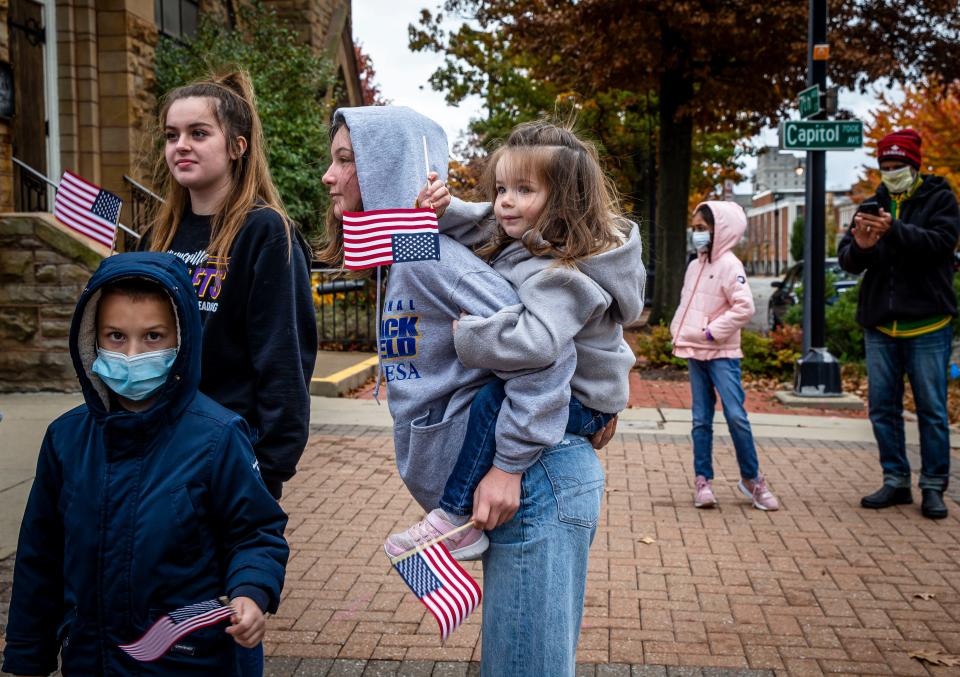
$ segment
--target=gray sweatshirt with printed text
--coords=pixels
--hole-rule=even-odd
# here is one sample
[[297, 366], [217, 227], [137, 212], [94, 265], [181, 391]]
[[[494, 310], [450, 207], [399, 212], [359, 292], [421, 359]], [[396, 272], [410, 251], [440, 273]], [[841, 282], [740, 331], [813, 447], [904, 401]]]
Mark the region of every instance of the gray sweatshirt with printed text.
[[[384, 302], [380, 346], [390, 411], [394, 421], [394, 442], [398, 468], [405, 484], [423, 508], [436, 508], [463, 441], [471, 403], [479, 388], [496, 376], [506, 379], [506, 399], [497, 422], [495, 466], [508, 472], [521, 472], [537, 461], [542, 449], [561, 442], [568, 417], [569, 383], [577, 364], [573, 345], [557, 351], [554, 359], [534, 369], [502, 369], [480, 364], [464, 365], [457, 357], [451, 323], [463, 312], [482, 319], [520, 302], [511, 284], [462, 245], [441, 234], [439, 238], [440, 261], [397, 263], [390, 268]], [[390, 106], [339, 109], [335, 115], [346, 121], [353, 146], [364, 210], [412, 207], [420, 189], [425, 183], [423, 136], [427, 140], [430, 168], [445, 178], [448, 158], [446, 136], [437, 124], [407, 108]]]

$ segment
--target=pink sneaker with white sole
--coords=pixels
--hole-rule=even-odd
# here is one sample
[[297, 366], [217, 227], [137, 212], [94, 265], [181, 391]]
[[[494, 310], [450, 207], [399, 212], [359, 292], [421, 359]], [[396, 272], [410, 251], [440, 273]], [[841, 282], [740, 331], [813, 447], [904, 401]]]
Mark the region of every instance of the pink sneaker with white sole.
[[[422, 520], [403, 532], [393, 534], [384, 542], [384, 550], [390, 558], [396, 557], [420, 545], [452, 531], [458, 527], [444, 511], [438, 508], [432, 511]], [[454, 559], [462, 561], [479, 559], [489, 546], [489, 539], [481, 529], [471, 528], [462, 531], [442, 541]]]
[[767, 511], [775, 511], [779, 509], [779, 504], [778, 500], [768, 488], [764, 475], [760, 474], [755, 480], [745, 480], [741, 479], [738, 484], [738, 488], [746, 497], [751, 499], [754, 507], [757, 509]]
[[712, 482], [701, 475], [697, 475], [695, 482], [695, 496], [694, 505], [698, 508], [711, 508], [715, 506], [717, 502], [712, 489]]

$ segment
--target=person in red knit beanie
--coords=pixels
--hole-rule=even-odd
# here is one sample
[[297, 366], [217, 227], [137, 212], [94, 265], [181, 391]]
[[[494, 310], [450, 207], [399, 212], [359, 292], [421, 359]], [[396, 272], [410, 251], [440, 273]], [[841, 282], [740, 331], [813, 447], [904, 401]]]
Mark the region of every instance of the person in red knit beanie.
[[876, 146], [881, 182], [875, 195], [861, 204], [837, 249], [841, 268], [856, 274], [862, 273], [856, 319], [864, 329], [868, 380], [869, 415], [878, 447], [884, 486], [861, 499], [862, 507], [873, 509], [912, 503], [911, 470], [906, 452], [903, 414], [904, 376], [908, 376], [915, 399], [920, 434], [922, 514], [931, 519], [944, 519], [949, 512], [943, 499], [950, 473], [950, 448], [947, 409], [947, 370], [952, 347], [952, 320], [957, 314], [957, 301], [953, 286], [953, 257], [960, 233], [960, 207], [946, 179], [932, 175], [922, 175], [921, 136], [912, 129], [900, 129], [883, 137]]

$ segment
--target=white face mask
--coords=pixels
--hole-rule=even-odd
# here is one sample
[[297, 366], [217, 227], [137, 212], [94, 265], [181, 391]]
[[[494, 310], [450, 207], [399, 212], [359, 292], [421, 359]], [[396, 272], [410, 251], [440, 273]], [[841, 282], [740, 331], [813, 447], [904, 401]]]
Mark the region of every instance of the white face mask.
[[905, 166], [897, 169], [885, 171], [881, 170], [881, 179], [883, 183], [892, 194], [898, 194], [903, 193], [910, 189], [915, 179], [915, 170], [909, 166]]
[[691, 235], [692, 244], [696, 250], [706, 249], [709, 245], [711, 241], [711, 233], [708, 231], [693, 231]]

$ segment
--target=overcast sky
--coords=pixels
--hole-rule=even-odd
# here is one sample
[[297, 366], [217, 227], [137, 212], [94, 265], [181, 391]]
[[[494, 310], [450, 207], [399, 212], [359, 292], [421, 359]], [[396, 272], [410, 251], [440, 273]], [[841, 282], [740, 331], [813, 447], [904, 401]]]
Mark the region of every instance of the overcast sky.
[[[409, 106], [437, 121], [446, 131], [451, 147], [466, 128], [470, 119], [481, 115], [482, 101], [478, 98], [469, 99], [457, 107], [446, 104], [442, 93], [433, 91], [428, 82], [429, 77], [444, 61], [440, 55], [430, 52], [413, 53], [409, 50], [407, 25], [418, 23], [419, 11], [425, 7], [435, 11], [438, 0], [353, 0], [353, 34], [372, 58], [382, 95], [394, 104]], [[871, 161], [866, 151], [862, 149], [857, 151], [827, 153], [827, 188], [847, 188], [856, 181], [861, 166]], [[852, 110], [859, 119], [866, 120], [868, 111], [876, 105], [876, 97], [841, 91], [839, 98], [840, 107]], [[767, 129], [754, 140], [755, 144], [777, 145], [777, 129]], [[748, 158], [745, 173], [749, 176], [756, 164], [755, 158]], [[750, 192], [746, 182], [737, 187], [737, 192]]]

